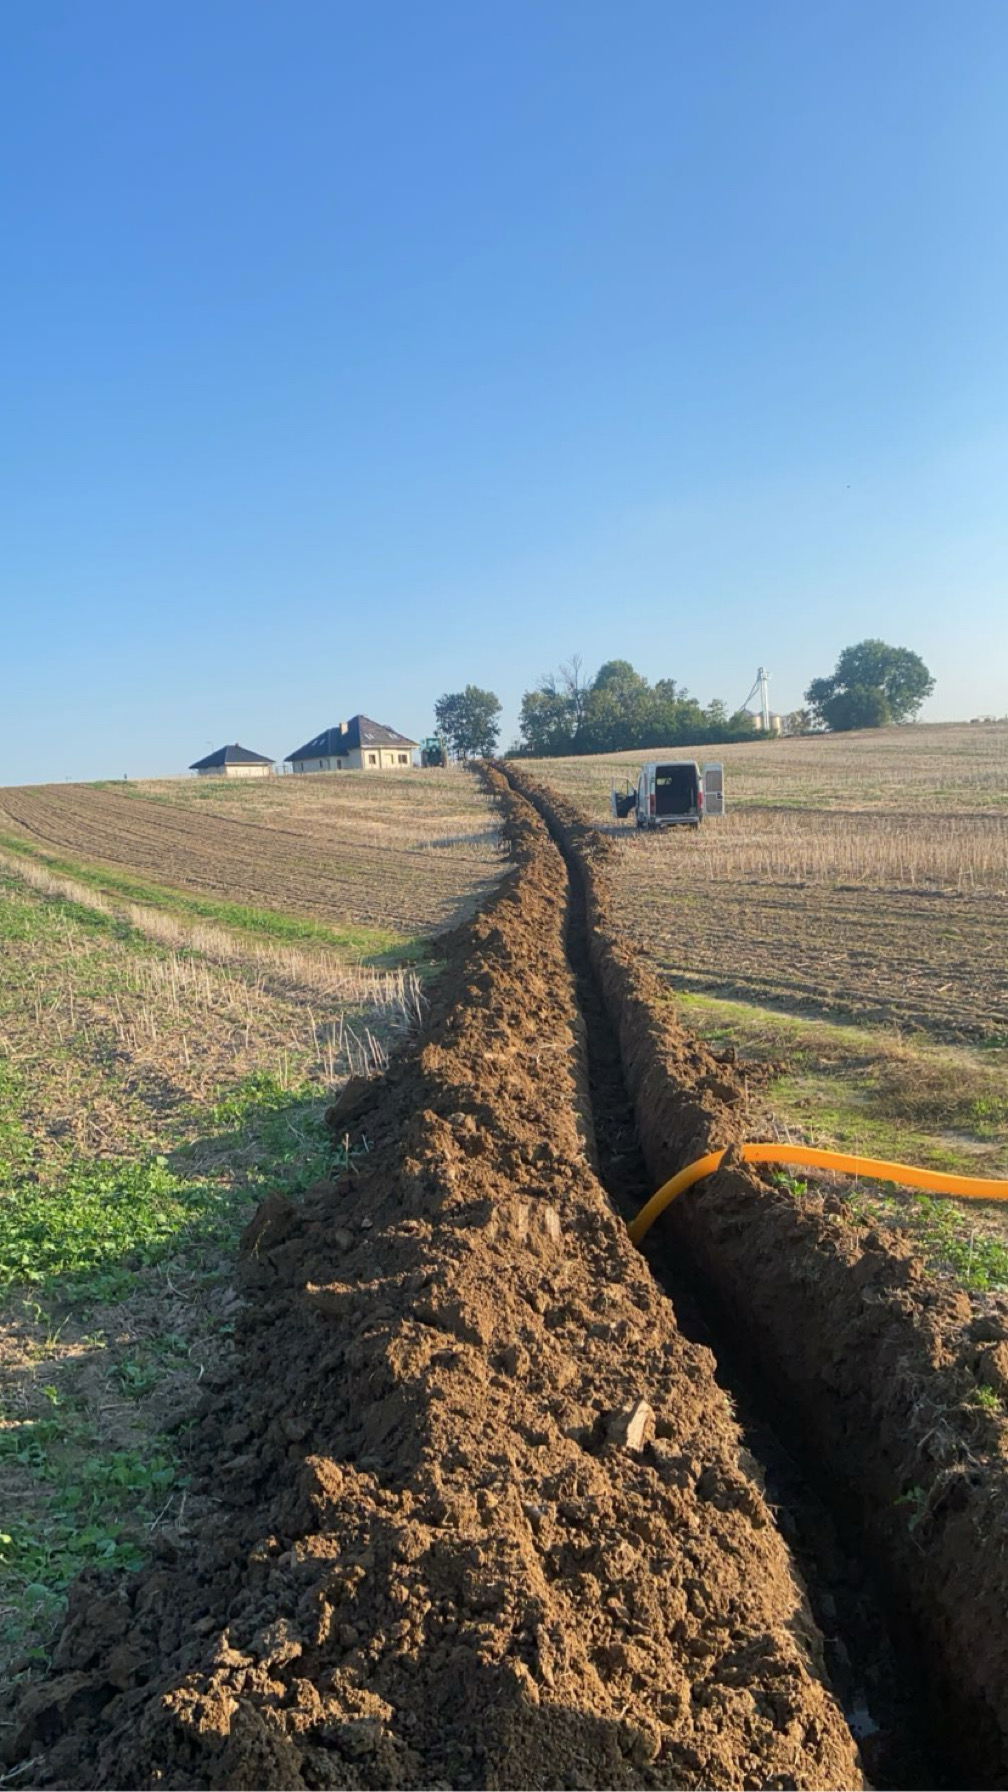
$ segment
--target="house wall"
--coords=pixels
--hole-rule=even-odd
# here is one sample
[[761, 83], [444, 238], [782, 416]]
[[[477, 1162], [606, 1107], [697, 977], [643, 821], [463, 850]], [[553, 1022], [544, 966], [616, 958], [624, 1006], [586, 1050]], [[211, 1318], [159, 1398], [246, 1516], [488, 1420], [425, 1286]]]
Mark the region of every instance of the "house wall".
[[[292, 761], [292, 768], [295, 774], [317, 773], [323, 771], [352, 770], [378, 770], [383, 769], [408, 771], [413, 765], [411, 748], [391, 748], [366, 747], [362, 749], [355, 749], [342, 756], [340, 764], [335, 756]], [[405, 757], [405, 763], [402, 763], [401, 755]]]
[[363, 770], [385, 769], [405, 771], [412, 768], [412, 748], [365, 747], [362, 751]]
[[305, 774], [345, 770], [361, 769], [361, 758], [358, 750], [339, 756], [321, 756], [303, 760], [292, 761], [292, 769], [295, 774]]
[[220, 767], [204, 768], [197, 772], [198, 777], [215, 777], [224, 776], [232, 778], [252, 778], [272, 775], [272, 765], [239, 764]]

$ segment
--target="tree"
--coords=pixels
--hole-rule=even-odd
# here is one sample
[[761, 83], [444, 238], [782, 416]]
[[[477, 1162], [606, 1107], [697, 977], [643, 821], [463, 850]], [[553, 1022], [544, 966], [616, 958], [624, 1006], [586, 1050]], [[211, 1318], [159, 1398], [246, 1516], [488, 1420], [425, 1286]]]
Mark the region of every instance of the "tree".
[[524, 694], [520, 715], [520, 731], [527, 750], [534, 756], [558, 756], [581, 750], [580, 739], [592, 685], [582, 678], [582, 655], [575, 654], [555, 672], [543, 675], [535, 689]]
[[648, 732], [649, 711], [653, 703], [653, 695], [648, 680], [636, 671], [627, 660], [617, 659], [603, 663], [588, 690], [582, 726], [582, 749], [591, 752], [605, 752], [641, 745]]
[[570, 707], [562, 694], [544, 680], [541, 688], [524, 693], [520, 713], [520, 732], [527, 751], [534, 757], [562, 756], [572, 751], [573, 744], [572, 719]]
[[435, 717], [439, 731], [444, 734], [455, 756], [463, 759], [475, 755], [489, 757], [496, 752], [499, 734], [499, 721], [502, 705], [494, 693], [469, 684], [462, 692], [443, 695], [435, 704]]
[[562, 664], [557, 678], [558, 692], [566, 702], [572, 723], [571, 733], [572, 741], [576, 741], [584, 720], [591, 684], [582, 679], [583, 656], [574, 653], [569, 661]]
[[843, 650], [831, 677], [814, 679], [804, 694], [814, 723], [839, 731], [883, 726], [912, 719], [934, 688], [935, 681], [920, 656], [908, 649], [891, 647], [878, 639], [869, 639]]

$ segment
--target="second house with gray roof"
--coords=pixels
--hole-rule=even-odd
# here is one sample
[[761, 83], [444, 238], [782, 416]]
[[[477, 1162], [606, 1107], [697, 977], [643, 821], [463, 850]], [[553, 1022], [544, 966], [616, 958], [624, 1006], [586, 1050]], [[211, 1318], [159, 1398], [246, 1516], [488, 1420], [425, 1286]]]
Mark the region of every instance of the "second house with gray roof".
[[328, 771], [397, 769], [406, 770], [413, 768], [413, 749], [419, 744], [359, 713], [349, 720], [330, 727], [285, 757], [294, 772], [302, 774]]

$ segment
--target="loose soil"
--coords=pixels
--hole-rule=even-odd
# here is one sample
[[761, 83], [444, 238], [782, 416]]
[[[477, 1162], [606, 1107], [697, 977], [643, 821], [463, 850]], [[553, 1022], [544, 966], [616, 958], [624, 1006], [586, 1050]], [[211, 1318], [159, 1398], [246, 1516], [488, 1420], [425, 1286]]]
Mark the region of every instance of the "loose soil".
[[24, 1694], [4, 1748], [26, 1784], [81, 1786], [856, 1786], [864, 1783], [855, 1742], [825, 1677], [821, 1637], [706, 1350], [688, 1341], [597, 1180], [581, 1018], [564, 942], [568, 887], [562, 860], [526, 803], [510, 801], [507, 827], [515, 868], [481, 914], [454, 937], [420, 1048], [397, 1058], [381, 1082], [351, 1085], [330, 1116], [334, 1135], [369, 1144], [366, 1172], [319, 1185], [299, 1204], [272, 1196], [246, 1231], [239, 1275], [245, 1298], [232, 1373], [209, 1390], [197, 1445], [198, 1489], [214, 1506], [196, 1538], [163, 1544], [157, 1566], [122, 1585], [92, 1577], [77, 1588], [49, 1676]]
[[[931, 1706], [962, 1783], [1004, 1784], [1008, 1759], [1008, 1301], [977, 1302], [929, 1275], [905, 1239], [893, 1230], [854, 1224], [842, 1198], [832, 1192], [788, 1193], [762, 1183], [747, 1166], [729, 1159], [721, 1172], [682, 1198], [661, 1225], [729, 1325], [729, 1343], [740, 1344], [786, 1412], [789, 1436], [800, 1439], [803, 1456], [870, 1552], [927, 1670]], [[614, 849], [570, 803], [509, 766], [508, 777], [536, 803], [563, 849], [583, 893], [591, 965], [618, 1043], [650, 1179], [655, 1187], [685, 1163], [744, 1137], [744, 1090], [736, 1070], [678, 1028], [641, 953], [632, 951], [615, 920], [617, 909], [608, 871]]]

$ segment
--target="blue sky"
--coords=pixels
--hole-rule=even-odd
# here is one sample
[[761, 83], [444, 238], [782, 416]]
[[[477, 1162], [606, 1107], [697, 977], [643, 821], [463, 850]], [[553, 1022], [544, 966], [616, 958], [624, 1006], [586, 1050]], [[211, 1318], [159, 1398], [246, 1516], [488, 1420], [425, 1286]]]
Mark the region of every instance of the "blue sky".
[[435, 697], [470, 680], [498, 691], [512, 736], [523, 690], [576, 651], [591, 669], [615, 655], [735, 706], [766, 663], [774, 707], [791, 708], [846, 644], [872, 634], [921, 652], [939, 681], [927, 718], [1008, 711], [1008, 350], [1005, 337], [1008, 9], [1002, 2], [653, 0], [424, 0], [287, 0], [7, 0], [0, 136], [6, 178], [0, 563], [5, 619], [0, 782], [172, 773], [228, 739], [278, 757], [357, 709], [415, 736], [430, 730]]

